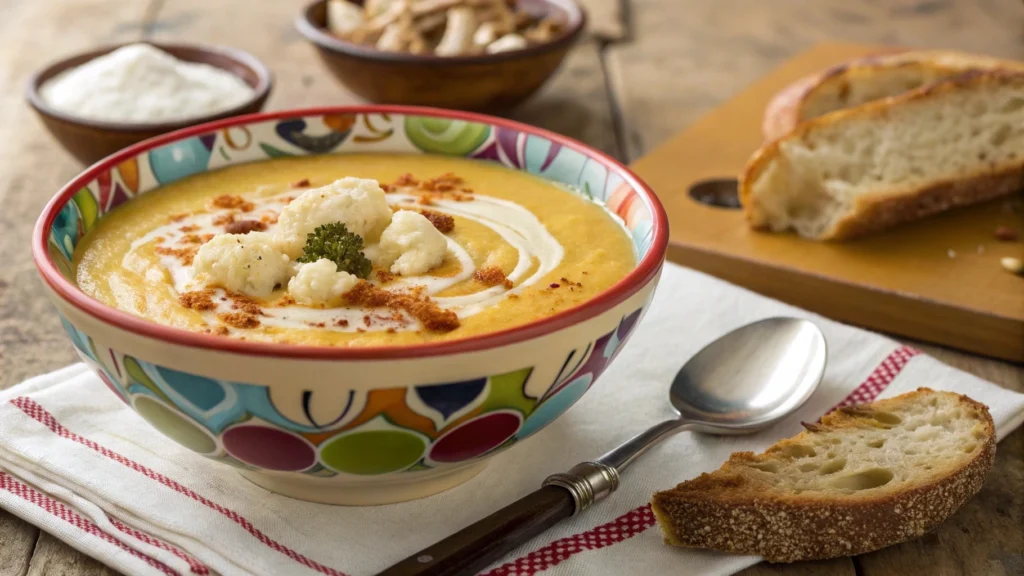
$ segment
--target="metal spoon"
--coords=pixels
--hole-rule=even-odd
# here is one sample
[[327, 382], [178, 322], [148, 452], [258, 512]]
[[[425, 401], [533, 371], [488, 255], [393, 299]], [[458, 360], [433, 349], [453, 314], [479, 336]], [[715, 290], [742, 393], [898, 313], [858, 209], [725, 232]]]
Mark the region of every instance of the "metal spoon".
[[754, 432], [782, 419], [804, 403], [820, 383], [826, 363], [826, 343], [820, 330], [809, 321], [791, 318], [771, 318], [749, 324], [724, 335], [701, 350], [680, 369], [670, 388], [670, 402], [678, 417], [654, 426], [594, 461], [578, 464], [567, 472], [548, 477], [540, 489], [480, 521], [381, 572], [379, 576], [450, 576], [476, 573], [510, 551], [564, 519], [582, 511], [606, 497], [618, 487], [620, 473], [652, 446], [672, 434], [686, 429], [712, 434], [741, 434]]

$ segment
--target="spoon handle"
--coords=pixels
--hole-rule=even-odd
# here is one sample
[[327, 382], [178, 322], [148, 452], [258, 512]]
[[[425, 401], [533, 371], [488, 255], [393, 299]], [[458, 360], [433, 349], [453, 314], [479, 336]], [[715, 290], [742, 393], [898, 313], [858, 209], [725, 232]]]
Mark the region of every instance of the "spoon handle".
[[512, 550], [566, 518], [573, 515], [575, 508], [574, 498], [567, 489], [554, 485], [547, 485], [500, 510], [429, 547], [401, 561], [382, 572], [377, 576], [450, 576], [475, 574]]
[[597, 462], [613, 468], [619, 472], [623, 471], [642, 454], [668, 436], [686, 429], [692, 426], [690, 422], [682, 418], [667, 420], [653, 426], [644, 431], [600, 457]]
[[586, 509], [592, 504], [603, 499], [616, 490], [619, 484], [619, 471], [625, 468], [652, 445], [686, 426], [686, 421], [678, 419], [663, 422], [638, 435], [595, 461], [579, 463], [567, 472], [553, 475], [545, 480], [542, 488], [381, 572], [377, 576], [450, 576], [474, 574], [497, 560], [512, 550], [568, 517]]

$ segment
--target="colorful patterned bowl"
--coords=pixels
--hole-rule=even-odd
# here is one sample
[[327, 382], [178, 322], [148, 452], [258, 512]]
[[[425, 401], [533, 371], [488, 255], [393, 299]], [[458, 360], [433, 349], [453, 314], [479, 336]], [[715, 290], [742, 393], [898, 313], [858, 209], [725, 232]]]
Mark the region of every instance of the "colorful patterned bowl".
[[[490, 456], [538, 432], [578, 400], [607, 366], [644, 313], [659, 276], [668, 240], [667, 216], [651, 190], [617, 161], [566, 137], [502, 119], [458, 112], [402, 107], [369, 106], [291, 111], [239, 117], [186, 129], [141, 143], [100, 161], [66, 185], [49, 203], [37, 222], [32, 241], [34, 260], [77, 351], [113, 392], [152, 426], [185, 447], [239, 469], [242, 475], [272, 491], [302, 499], [341, 504], [377, 504], [419, 498], [457, 485], [476, 474]], [[516, 328], [451, 342], [389, 347], [337, 348], [251, 342], [189, 332], [153, 323], [94, 301], [76, 287], [70, 262], [77, 243], [110, 210], [166, 183], [224, 166], [283, 156], [360, 153], [374, 151], [441, 154], [495, 162], [569, 185], [604, 202], [626, 222], [640, 262], [630, 274], [583, 305]]]

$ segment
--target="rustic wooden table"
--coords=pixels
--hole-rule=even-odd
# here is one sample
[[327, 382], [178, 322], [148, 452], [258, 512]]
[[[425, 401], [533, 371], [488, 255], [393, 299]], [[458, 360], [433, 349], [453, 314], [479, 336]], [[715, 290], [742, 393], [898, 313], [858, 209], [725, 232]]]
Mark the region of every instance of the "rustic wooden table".
[[[575, 137], [627, 161], [635, 159], [780, 62], [819, 40], [836, 40], [962, 49], [1024, 59], [1024, 8], [1018, 0], [772, 0], [587, 0], [591, 21], [590, 32], [545, 91], [513, 114], [514, 118]], [[0, 0], [0, 178], [0, 389], [77, 360], [42, 292], [30, 259], [28, 241], [33, 222], [49, 197], [81, 168], [53, 142], [22, 100], [22, 84], [33, 69], [59, 56], [101, 44], [144, 39], [198, 41], [232, 45], [252, 52], [276, 70], [276, 84], [269, 109], [353, 102], [357, 100], [326, 75], [312, 48], [293, 30], [292, 19], [302, 4], [297, 0]], [[932, 575], [1024, 575], [1024, 427], [1000, 443], [996, 465], [979, 495], [939, 528], [921, 539], [859, 557], [784, 566], [758, 565], [744, 572], [746, 576], [771, 574], [829, 576], [927, 574]], [[115, 573], [51, 536], [0, 510], [0, 576]], [[1024, 391], [1024, 368], [921, 344], [920, 348], [950, 364], [1009, 388]]]

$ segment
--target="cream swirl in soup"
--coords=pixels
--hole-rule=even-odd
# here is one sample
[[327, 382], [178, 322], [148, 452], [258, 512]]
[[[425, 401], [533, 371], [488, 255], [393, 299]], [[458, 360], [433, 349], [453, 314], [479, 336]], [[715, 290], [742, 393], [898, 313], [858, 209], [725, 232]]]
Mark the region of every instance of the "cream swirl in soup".
[[[471, 316], [535, 284], [559, 266], [565, 253], [563, 247], [534, 214], [514, 202], [475, 193], [469, 201], [433, 199], [428, 209], [417, 202], [421, 196], [405, 193], [391, 193], [386, 197], [392, 208], [446, 215], [475, 222], [498, 234], [516, 253], [515, 265], [505, 277], [513, 286], [478, 284], [477, 291], [465, 294], [441, 296], [447, 289], [472, 280], [480, 268], [466, 249], [452, 238], [447, 238], [447, 259], [452, 259], [457, 273], [440, 275], [431, 272], [409, 277], [397, 277], [387, 282], [388, 290], [401, 291], [420, 286], [440, 307], [454, 311], [460, 319]], [[140, 274], [160, 274], [141, 252], [151, 250], [159, 255], [159, 265], [169, 277], [174, 290], [183, 295], [203, 287], [196, 284], [195, 273], [186, 256], [191, 247], [227, 230], [248, 231], [274, 231], [278, 214], [295, 198], [295, 192], [290, 191], [266, 197], [243, 197], [231, 207], [213, 205], [210, 210], [175, 218], [134, 241], [123, 259], [123, 266]], [[355, 332], [360, 329], [422, 330], [422, 324], [404, 312], [400, 316], [371, 314], [366, 322], [367, 310], [357, 307], [315, 308], [290, 304], [264, 309], [260, 319], [263, 324], [282, 328], [303, 328], [314, 326], [328, 330]], [[216, 325], [218, 316], [237, 310], [237, 305], [224, 289], [215, 289], [213, 308], [200, 311], [209, 324]], [[365, 251], [372, 261], [377, 244], [370, 244]], [[238, 206], [250, 208], [242, 217], [238, 216]], [[381, 284], [380, 278], [370, 278], [371, 282]]]
[[[540, 318], [586, 301], [627, 274], [635, 265], [632, 244], [620, 222], [599, 205], [536, 177], [491, 164], [443, 157], [375, 154], [371, 155], [282, 159], [237, 166], [195, 176], [138, 197], [105, 217], [80, 245], [75, 260], [78, 282], [84, 291], [106, 303], [160, 323], [244, 339], [331, 345], [381, 345], [443, 340], [500, 330]], [[264, 294], [224, 288], [193, 267], [196, 254], [214, 238], [236, 233], [231, 238], [274, 238], [285, 229], [278, 220], [298, 196], [347, 176], [382, 182], [387, 205], [396, 214], [422, 214], [444, 239], [444, 256], [423, 273], [403, 274], [381, 252], [390, 232], [369, 231], [362, 252], [375, 266], [366, 280], [352, 279], [338, 304], [308, 305], [288, 282], [304, 267], [317, 282], [312, 263], [296, 264], [296, 252], [277, 254], [288, 268], [282, 279], [270, 281]], [[316, 273], [333, 268], [328, 261], [320, 261]]]

